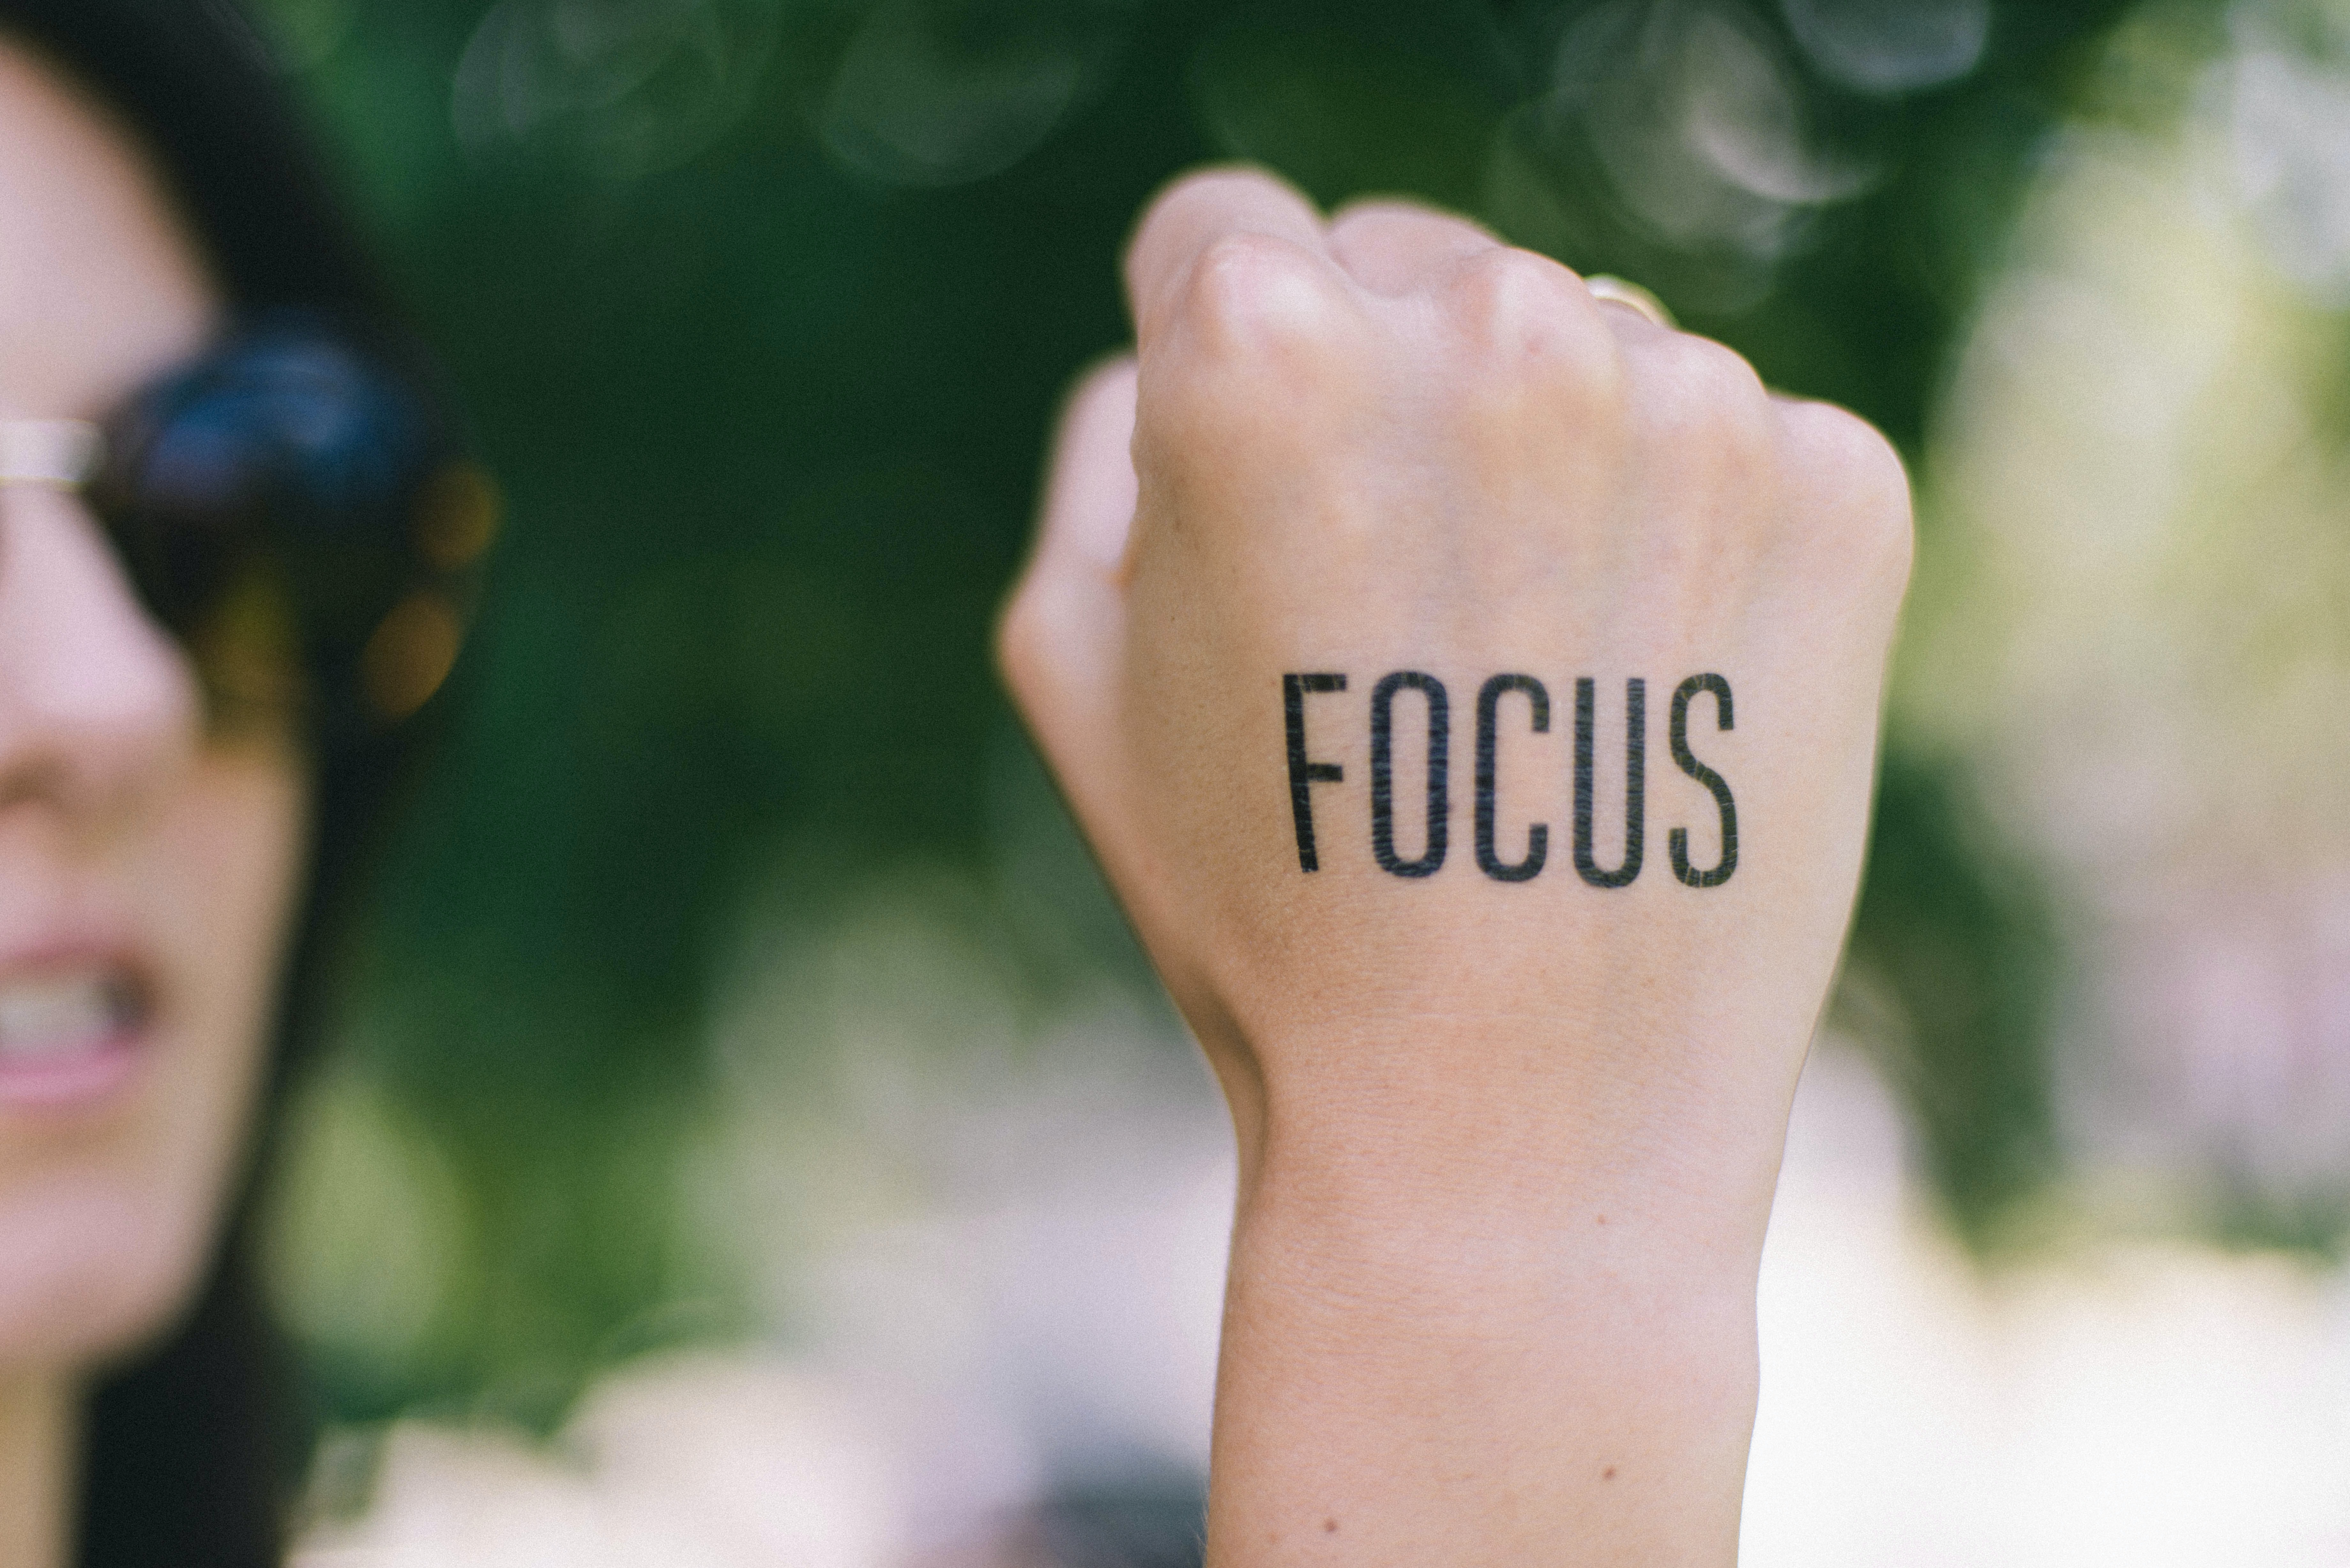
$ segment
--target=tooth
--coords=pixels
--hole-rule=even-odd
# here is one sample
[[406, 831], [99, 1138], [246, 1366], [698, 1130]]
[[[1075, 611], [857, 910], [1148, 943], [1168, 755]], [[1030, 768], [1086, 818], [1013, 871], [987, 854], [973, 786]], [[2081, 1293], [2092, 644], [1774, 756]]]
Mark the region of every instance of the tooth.
[[127, 1014], [126, 1000], [109, 977], [97, 974], [18, 981], [0, 988], [0, 1058], [41, 1059], [83, 1051], [111, 1036]]

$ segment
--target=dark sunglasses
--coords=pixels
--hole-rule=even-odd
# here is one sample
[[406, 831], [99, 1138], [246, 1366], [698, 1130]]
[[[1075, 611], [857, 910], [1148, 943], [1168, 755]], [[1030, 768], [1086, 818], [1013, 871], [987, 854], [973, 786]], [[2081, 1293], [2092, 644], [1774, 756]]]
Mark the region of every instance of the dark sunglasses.
[[417, 381], [319, 318], [288, 314], [257, 320], [139, 393], [97, 430], [59, 421], [0, 421], [0, 481], [78, 485], [107, 531], [145, 608], [190, 650], [220, 724], [290, 713], [317, 743], [332, 746], [388, 732], [423, 706], [446, 678], [463, 639], [475, 569], [497, 529], [498, 504], [487, 477], [461, 455], [432, 399]]

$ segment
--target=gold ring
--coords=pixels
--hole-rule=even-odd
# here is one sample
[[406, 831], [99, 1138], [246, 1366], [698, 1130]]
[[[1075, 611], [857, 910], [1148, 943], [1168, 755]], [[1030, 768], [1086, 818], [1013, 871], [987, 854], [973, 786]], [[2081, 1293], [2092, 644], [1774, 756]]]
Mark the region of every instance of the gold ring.
[[1612, 275], [1596, 274], [1585, 278], [1586, 286], [1595, 298], [1627, 306], [1655, 324], [1669, 330], [1677, 329], [1677, 322], [1670, 312], [1654, 293], [1640, 286]]

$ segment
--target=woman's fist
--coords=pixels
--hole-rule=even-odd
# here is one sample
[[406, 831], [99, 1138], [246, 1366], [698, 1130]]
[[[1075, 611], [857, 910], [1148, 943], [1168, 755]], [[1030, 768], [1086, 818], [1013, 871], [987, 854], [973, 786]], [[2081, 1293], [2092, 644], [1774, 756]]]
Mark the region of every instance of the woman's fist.
[[[1883, 658], [1909, 559], [1906, 482], [1884, 441], [1838, 410], [1773, 398], [1732, 352], [1596, 297], [1572, 272], [1455, 219], [1394, 203], [1354, 208], [1329, 225], [1288, 189], [1254, 173], [1214, 172], [1180, 182], [1153, 206], [1128, 262], [1140, 361], [1097, 371], [1071, 404], [1037, 555], [1004, 619], [1002, 650], [1014, 692], [1169, 983], [1256, 1131], [1265, 1109], [1376, 1110], [1367, 1073], [1409, 1095], [1430, 1075], [1679, 1075], [1670, 1113], [1722, 1071], [1792, 1079], [1832, 967], [1858, 868]], [[1532, 1050], [1457, 1035], [1488, 1022]]]
[[1574, 273], [1446, 215], [1386, 203], [1323, 218], [1289, 189], [1252, 172], [1214, 172], [1179, 182], [1151, 208], [1127, 263], [1139, 354], [1088, 379], [1068, 410], [1036, 554], [1003, 618], [1001, 653], [1012, 687], [1074, 809], [1232, 1100], [1243, 1156], [1210, 1532], [1218, 1558], [1295, 1562], [1307, 1547], [1393, 1563], [1729, 1561], [1753, 1393], [1752, 1285], [1794, 1081], [1836, 960], [1861, 862], [1884, 659], [1910, 559], [1907, 482], [1886, 443], [1838, 410], [1772, 397], [1736, 354], [1596, 296]]

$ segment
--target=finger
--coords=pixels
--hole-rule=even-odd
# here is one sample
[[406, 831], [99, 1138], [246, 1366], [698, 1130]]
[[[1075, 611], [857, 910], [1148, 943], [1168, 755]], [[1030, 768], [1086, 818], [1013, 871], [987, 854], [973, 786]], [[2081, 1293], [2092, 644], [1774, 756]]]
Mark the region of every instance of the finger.
[[1806, 527], [1834, 547], [1841, 564], [1852, 569], [1873, 560], [1897, 583], [1906, 583], [1910, 558], [1912, 503], [1908, 474], [1898, 451], [1872, 425], [1839, 407], [1819, 400], [1773, 392], [1771, 399], [1786, 455], [1785, 468], [1804, 491]]
[[1134, 358], [1127, 354], [1096, 367], [1082, 378], [1067, 400], [1057, 431], [1040, 519], [1038, 555], [1066, 560], [1068, 568], [1113, 573], [1122, 559], [1139, 489], [1131, 455], [1138, 371]]
[[1596, 397], [1608, 406], [1633, 344], [1627, 341], [1617, 316], [1638, 327], [1648, 325], [1629, 312], [1603, 309], [1576, 274], [1549, 257], [1518, 248], [1496, 246], [1461, 257], [1447, 269], [1442, 284], [1443, 307], [1459, 327], [1502, 364], [1529, 369], [1557, 390], [1569, 391], [1578, 403]]
[[1167, 189], [1149, 206], [1126, 254], [1125, 272], [1128, 301], [1139, 340], [1147, 351], [1201, 255], [1218, 242], [1241, 235], [1254, 235], [1287, 243], [1307, 256], [1329, 261], [1323, 222], [1313, 203], [1286, 183], [1253, 169], [1221, 168], [1186, 176]]
[[1121, 358], [1089, 373], [1072, 394], [1056, 434], [1035, 551], [998, 628], [998, 653], [1008, 686], [1056, 772], [1069, 779], [1072, 759], [1085, 754], [1107, 721], [1107, 705], [1123, 631], [1125, 607], [1118, 573], [1138, 492], [1129, 452], [1134, 417], [1136, 372], [1132, 358]]
[[1409, 202], [1389, 200], [1356, 202], [1333, 216], [1326, 243], [1333, 257], [1362, 287], [1378, 294], [1395, 296], [1411, 292], [1465, 257], [1501, 246], [1502, 242], [1483, 228], [1465, 219]]

